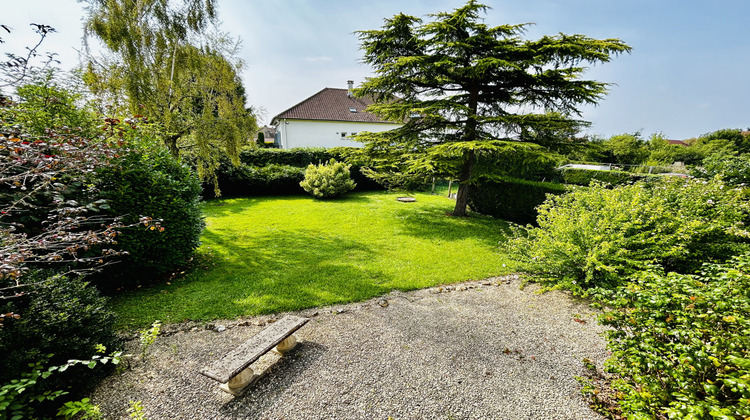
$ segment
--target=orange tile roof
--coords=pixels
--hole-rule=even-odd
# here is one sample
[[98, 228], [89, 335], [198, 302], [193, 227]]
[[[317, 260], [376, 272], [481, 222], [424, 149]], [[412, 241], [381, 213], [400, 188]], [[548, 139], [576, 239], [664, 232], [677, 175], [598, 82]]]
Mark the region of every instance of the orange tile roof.
[[[392, 123], [391, 121], [384, 120], [374, 114], [364, 111], [368, 106], [374, 102], [371, 99], [350, 97], [347, 89], [331, 88], [324, 88], [324, 89], [290, 108], [275, 116], [272, 120], [287, 119], [318, 120], [334, 121]], [[351, 112], [352, 108], [356, 112]]]
[[669, 139], [667, 140], [670, 145], [675, 145], [688, 146], [690, 145], [686, 142], [682, 140], [669, 140]]

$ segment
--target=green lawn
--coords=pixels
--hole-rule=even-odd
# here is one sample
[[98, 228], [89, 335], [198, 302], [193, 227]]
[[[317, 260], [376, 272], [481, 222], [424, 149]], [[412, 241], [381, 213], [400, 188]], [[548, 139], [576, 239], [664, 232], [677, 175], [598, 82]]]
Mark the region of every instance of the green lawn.
[[249, 198], [213, 200], [206, 203], [204, 209], [207, 225], [199, 251], [198, 266], [171, 282], [125, 294], [113, 299], [114, 308], [120, 315], [120, 327], [142, 327], [158, 319], [164, 322], [225, 318], [293, 310], [330, 304], [363, 300], [386, 293], [394, 289], [407, 290], [498, 275], [510, 271], [503, 264], [509, 264], [497, 249], [508, 232], [505, 222], [482, 216], [458, 218], [447, 215], [456, 203], [446, 197], [416, 194], [416, 203], [397, 203], [395, 193], [367, 192], [351, 194], [340, 200], [321, 201], [305, 196]]

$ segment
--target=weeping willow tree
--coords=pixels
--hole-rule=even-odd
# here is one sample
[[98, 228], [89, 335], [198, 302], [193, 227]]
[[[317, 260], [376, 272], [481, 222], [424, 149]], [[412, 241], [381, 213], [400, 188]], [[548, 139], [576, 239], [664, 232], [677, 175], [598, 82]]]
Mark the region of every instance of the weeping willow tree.
[[546, 148], [527, 140], [536, 138], [535, 133], [571, 131], [584, 124], [579, 107], [583, 104], [595, 104], [606, 94], [608, 83], [580, 79], [585, 70], [581, 63], [608, 62], [613, 55], [630, 51], [630, 47], [618, 39], [597, 40], [580, 35], [545, 36], [538, 40], [522, 40], [527, 24], [490, 27], [482, 22], [480, 15], [489, 8], [472, 0], [452, 12], [442, 12], [430, 15], [433, 20], [429, 22], [402, 13], [388, 19], [380, 30], [358, 31], [365, 62], [373, 66], [376, 76], [368, 79], [355, 93], [360, 96], [371, 96], [376, 102], [368, 110], [386, 119], [406, 123], [398, 129], [381, 133], [364, 133], [357, 138], [366, 145], [355, 158], [368, 165], [373, 177], [392, 178], [440, 174], [454, 177], [460, 181], [454, 215], [465, 216], [469, 186], [484, 172], [493, 170], [477, 164], [477, 158], [485, 154], [506, 159], [543, 159]]
[[97, 39], [112, 53], [108, 57], [90, 58], [86, 65], [85, 78], [93, 92], [112, 99], [123, 98], [129, 113], [145, 115], [158, 124], [165, 147], [175, 156], [187, 155], [193, 157], [202, 178], [213, 182], [218, 193], [216, 170], [223, 154], [237, 165], [239, 149], [257, 129], [253, 112], [245, 107], [245, 91], [238, 75], [243, 63], [236, 59], [237, 45], [230, 38], [213, 31], [217, 18], [215, 0], [81, 0], [86, 3], [85, 40]]

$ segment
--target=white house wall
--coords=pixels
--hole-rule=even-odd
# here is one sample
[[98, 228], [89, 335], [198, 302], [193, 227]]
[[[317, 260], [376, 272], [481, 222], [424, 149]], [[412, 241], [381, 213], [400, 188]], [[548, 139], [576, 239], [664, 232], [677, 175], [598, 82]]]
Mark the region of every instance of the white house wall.
[[[342, 146], [347, 147], [362, 147], [361, 143], [348, 139], [353, 133], [368, 132], [379, 132], [386, 131], [400, 127], [401, 124], [354, 122], [318, 121], [310, 120], [291, 120], [281, 119], [276, 127], [279, 138], [281, 148], [286, 149], [298, 147], [322, 147], [329, 148]], [[342, 133], [346, 133], [346, 137], [342, 137]]]

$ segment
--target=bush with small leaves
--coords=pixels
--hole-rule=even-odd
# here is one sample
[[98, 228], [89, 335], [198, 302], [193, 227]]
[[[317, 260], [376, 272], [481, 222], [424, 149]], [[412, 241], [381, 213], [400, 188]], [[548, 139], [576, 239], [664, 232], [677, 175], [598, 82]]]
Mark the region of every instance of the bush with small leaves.
[[722, 265], [709, 264], [697, 275], [665, 274], [659, 270], [646, 271], [635, 276], [628, 285], [607, 296], [607, 304], [612, 310], [601, 316], [600, 322], [613, 328], [607, 332], [609, 349], [614, 353], [605, 368], [617, 378], [612, 384], [619, 393], [619, 404], [625, 417], [631, 419], [661, 418], [686, 419], [744, 419], [750, 417], [750, 287], [750, 254], [743, 254]]
[[160, 227], [152, 226], [147, 229], [136, 226], [122, 228], [115, 249], [128, 252], [121, 259], [122, 263], [105, 267], [104, 271], [96, 276], [97, 287], [110, 289], [153, 281], [185, 265], [199, 244], [204, 225], [200, 204], [201, 187], [197, 176], [187, 165], [174, 158], [166, 151], [143, 151], [133, 150], [113, 160], [111, 165], [100, 169], [97, 173], [97, 184], [101, 192], [101, 197], [107, 200], [111, 214], [122, 215], [125, 222], [131, 225], [138, 222], [140, 215], [148, 215], [160, 221]]
[[[114, 312], [108, 308], [106, 299], [93, 287], [79, 278], [70, 278], [59, 276], [48, 278], [48, 272], [31, 273], [27, 277], [28, 282], [38, 283], [34, 291], [4, 302], [0, 306], [0, 313], [12, 312], [21, 314], [18, 319], [6, 320], [0, 330], [0, 354], [4, 354], [0, 361], [0, 382], [19, 376], [27, 370], [27, 363], [31, 360], [37, 360], [48, 354], [55, 354], [49, 361], [53, 364], [61, 364], [69, 359], [92, 356], [96, 353], [95, 346], [99, 344], [111, 349], [119, 348], [121, 342], [114, 330], [115, 316]], [[80, 377], [76, 378], [68, 377], [69, 382], [83, 385], [90, 378]]]
[[305, 178], [300, 184], [304, 190], [317, 198], [324, 199], [338, 197], [355, 188], [356, 184], [350, 177], [350, 165], [331, 159], [327, 164], [315, 165], [310, 164], [305, 171]]
[[661, 265], [666, 271], [691, 273], [700, 268], [702, 262], [719, 262], [748, 249], [750, 234], [745, 224], [750, 205], [743, 197], [741, 191], [729, 187], [719, 180], [675, 179], [665, 179], [647, 183], [643, 182], [611, 189], [599, 184], [558, 196], [552, 196], [538, 208], [537, 227], [528, 229], [508, 244], [508, 249], [524, 266], [526, 271], [539, 276], [540, 280], [581, 292], [592, 287], [612, 287], [620, 284], [622, 278], [655, 264]]

